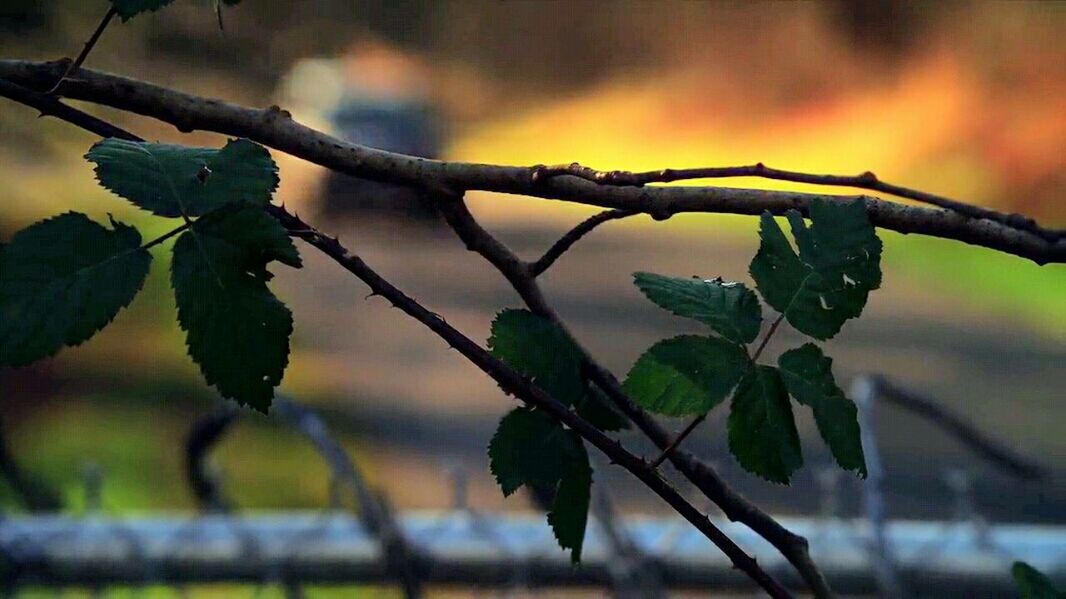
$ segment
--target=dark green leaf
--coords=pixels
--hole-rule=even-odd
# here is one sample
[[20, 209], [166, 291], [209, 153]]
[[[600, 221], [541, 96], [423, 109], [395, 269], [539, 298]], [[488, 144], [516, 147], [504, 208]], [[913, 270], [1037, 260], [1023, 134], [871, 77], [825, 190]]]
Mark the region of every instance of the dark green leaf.
[[127, 21], [138, 14], [148, 11], [155, 11], [173, 2], [173, 0], [111, 0], [112, 4], [123, 21]]
[[279, 182], [276, 165], [265, 148], [246, 139], [231, 140], [221, 149], [200, 148], [113, 139], [106, 139], [93, 146], [85, 157], [97, 165], [95, 170], [101, 185], [142, 208], [164, 217], [199, 216], [231, 203], [242, 203], [266, 206]]
[[528, 408], [518, 408], [505, 415], [489, 445], [490, 468], [506, 497], [523, 485], [545, 487], [556, 490], [548, 520], [561, 546], [572, 550], [572, 558], [575, 562], [579, 560], [586, 525], [591, 481], [591, 470], [582, 440], [577, 434], [564, 428], [547, 414]]
[[776, 369], [766, 366], [757, 366], [742, 380], [733, 398], [728, 424], [730, 450], [745, 469], [773, 482], [787, 484], [792, 473], [802, 465], [802, 454], [787, 392]]
[[801, 347], [790, 350], [782, 355], [778, 362], [782, 378], [789, 393], [799, 402], [812, 408], [817, 426], [822, 437], [829, 447], [838, 464], [844, 469], [853, 471], [865, 478], [866, 469], [860, 437], [856, 406], [838, 387], [832, 374], [832, 360], [824, 355], [818, 347], [812, 344], [806, 344]]
[[575, 411], [584, 419], [597, 428], [603, 431], [617, 431], [629, 428], [629, 421], [613, 407], [611, 400], [595, 387], [590, 385], [585, 396], [575, 407]]
[[489, 346], [492, 353], [519, 372], [531, 378], [536, 385], [553, 397], [566, 405], [578, 404], [586, 393], [586, 385], [580, 371], [581, 353], [564, 331], [549, 320], [524, 310], [510, 309], [499, 313], [492, 324]]
[[639, 272], [634, 274], [634, 282], [650, 300], [665, 309], [679, 316], [695, 319], [706, 324], [727, 339], [739, 343], [750, 343], [758, 336], [762, 320], [761, 307], [755, 293], [741, 283], [725, 282], [720, 279], [706, 280], [695, 278], [674, 278], [651, 273]]
[[656, 344], [642, 355], [631, 369], [624, 384], [625, 390], [638, 404], [653, 412], [673, 416], [693, 415], [706, 413], [730, 394], [750, 367], [750, 362], [743, 348], [721, 338], [693, 336], [679, 336]]
[[512, 411], [503, 418], [489, 445], [490, 468], [506, 497], [523, 485], [536, 485], [554, 487], [562, 477], [571, 462], [579, 458], [584, 451], [579, 438], [565, 429], [545, 413], [527, 408], [519, 408]]
[[271, 293], [266, 284], [271, 277], [265, 266], [272, 260], [279, 260], [298, 267], [299, 257], [281, 225], [257, 208], [248, 208], [220, 219], [212, 219], [210, 215], [180, 237], [175, 245], [172, 267], [172, 282], [177, 302], [179, 323], [186, 332], [189, 354], [200, 367], [208, 383], [214, 385], [223, 396], [265, 412], [271, 403], [274, 387], [280, 383], [288, 358], [292, 319], [289, 309]]
[[589, 509], [592, 478], [592, 471], [586, 454], [582, 459], [575, 459], [559, 483], [551, 509], [546, 517], [562, 549], [571, 549], [571, 561], [576, 564], [580, 562]]
[[1023, 599], [1062, 599], [1066, 594], [1059, 591], [1048, 577], [1026, 563], [1018, 561], [1012, 565], [1012, 575]]
[[113, 221], [111, 231], [80, 213], [67, 213], [38, 223], [17, 233], [0, 255], [0, 363], [21, 366], [54, 354], [64, 345], [73, 346], [81, 344], [113, 320], [119, 310], [128, 305], [142, 286], [151, 262], [151, 254], [141, 248], [141, 237], [135, 228]]
[[783, 314], [796, 329], [818, 339], [827, 339], [835, 335], [846, 321], [861, 314], [870, 291], [879, 287], [881, 280], [880, 262], [881, 244], [866, 212], [864, 200], [858, 199], [852, 202], [815, 200], [811, 204], [812, 226], [808, 229], [798, 212], [792, 211], [788, 215], [800, 252], [798, 257], [770, 213], [762, 215], [760, 231], [762, 242], [749, 270], [766, 302]]

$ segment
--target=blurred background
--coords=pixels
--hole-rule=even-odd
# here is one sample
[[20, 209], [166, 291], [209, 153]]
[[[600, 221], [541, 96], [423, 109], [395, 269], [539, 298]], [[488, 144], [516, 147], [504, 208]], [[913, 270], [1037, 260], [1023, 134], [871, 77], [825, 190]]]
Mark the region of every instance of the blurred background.
[[[305, 123], [372, 146], [445, 159], [527, 165], [576, 161], [605, 170], [754, 164], [812, 172], [851, 174], [873, 169], [882, 179], [1005, 211], [1024, 212], [1049, 226], [1066, 227], [1066, 4], [1018, 2], [859, 2], [413, 1], [409, 2], [248, 0], [224, 13], [221, 33], [211, 3], [179, 0], [167, 10], [111, 25], [86, 66], [256, 107], [278, 104]], [[885, 281], [860, 321], [851, 321], [828, 347], [841, 381], [876, 372], [935, 398], [1053, 473], [1041, 482], [1019, 483], [987, 467], [947, 435], [914, 416], [886, 407], [878, 422], [891, 517], [945, 520], [954, 510], [949, 468], [971, 471], [978, 511], [993, 522], [1066, 523], [1066, 412], [1066, 270], [948, 241], [883, 232]], [[315, 252], [304, 252], [304, 271], [278, 270], [274, 288], [295, 313], [294, 353], [281, 390], [316, 408], [398, 509], [449, 507], [453, 474], [466, 473], [470, 504], [485, 510], [530, 510], [524, 495], [504, 500], [488, 471], [485, 447], [500, 416], [514, 405], [493, 383], [438, 340]], [[11, 453], [61, 494], [70, 511], [84, 508], [83, 473], [90, 467], [103, 473], [102, 510], [118, 514], [194, 507], [184, 479], [182, 441], [191, 424], [219, 403], [188, 358], [175, 320], [164, 249], [159, 249], [145, 292], [108, 328], [86, 344], [26, 369], [0, 369], [0, 423]], [[642, 216], [606, 225], [574, 248], [543, 279], [547, 295], [586, 346], [620, 376], [653, 341], [694, 328], [649, 304], [631, 284], [631, 271], [749, 280], [746, 267], [757, 246], [756, 218], [686, 214], [661, 223]], [[494, 312], [520, 303], [507, 284], [408, 192], [337, 176], [275, 152], [281, 171], [280, 199], [325, 231], [337, 235], [379, 271], [475, 339], [485, 339]], [[94, 137], [7, 101], [0, 103], [0, 239], [47, 215], [73, 210], [135, 222], [150, 237], [169, 225], [137, 212], [96, 185], [84, 155]], [[211, 458], [234, 500], [244, 508], [318, 508], [328, 503], [329, 473], [307, 442], [268, 419], [247, 414]], [[105, 1], [0, 2], [0, 56], [50, 60], [75, 54], [108, 7]], [[831, 463], [805, 410], [799, 417], [807, 464], [790, 489], [765, 483], [742, 471], [725, 449], [725, 410], [719, 409], [687, 444], [758, 504], [778, 514], [809, 515], [820, 509], [819, 472]], [[594, 211], [579, 206], [493, 194], [471, 194], [471, 208], [485, 225], [526, 258], [535, 258], [560, 234]], [[668, 508], [618, 470], [604, 467], [596, 473], [624, 512], [666, 514]], [[147, 138], [217, 146], [223, 139], [209, 134], [180, 135], [167, 125], [88, 107]], [[857, 485], [842, 485], [841, 511], [858, 511]], [[767, 350], [770, 359], [800, 340], [787, 329]], [[728, 185], [806, 189], [801, 185], [742, 179]], [[4, 510], [19, 510], [18, 499], [0, 484]]]

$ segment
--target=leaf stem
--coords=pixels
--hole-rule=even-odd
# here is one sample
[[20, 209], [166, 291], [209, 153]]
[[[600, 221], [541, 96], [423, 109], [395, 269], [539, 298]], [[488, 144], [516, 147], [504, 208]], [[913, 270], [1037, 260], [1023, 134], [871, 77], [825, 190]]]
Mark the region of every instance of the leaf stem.
[[756, 362], [769, 342], [776, 332], [784, 318], [784, 314], [782, 312], [771, 325], [766, 334], [763, 338], [752, 357], [752, 362]]
[[649, 466], [653, 469], [658, 468], [680, 444], [688, 436], [693, 432], [696, 427], [706, 419], [707, 412], [693, 419], [678, 435], [660, 454]]
[[[707, 414], [705, 413], [696, 418], [685, 427], [678, 435], [660, 454], [650, 465], [654, 469], [661, 465], [680, 444], [694, 431], [696, 427], [706, 419]], [[776, 332], [784, 319], [784, 314], [780, 314], [767, 331], [753, 355], [751, 360], [753, 364], [757, 361], [770, 340]]]
[[89, 54], [117, 13], [117, 10], [113, 4], [111, 8], [106, 14], [77, 57], [68, 67], [64, 73], [51, 89], [45, 94], [49, 95], [55, 94], [64, 81], [85, 62]]

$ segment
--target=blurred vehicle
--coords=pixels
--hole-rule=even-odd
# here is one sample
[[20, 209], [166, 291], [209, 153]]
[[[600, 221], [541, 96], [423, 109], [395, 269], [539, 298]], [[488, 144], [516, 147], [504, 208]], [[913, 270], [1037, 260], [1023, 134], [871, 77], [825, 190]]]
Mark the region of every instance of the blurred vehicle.
[[[429, 158], [438, 158], [441, 148], [440, 117], [428, 101], [415, 98], [387, 98], [362, 96], [357, 89], [352, 89], [345, 97], [329, 117], [336, 134], [343, 139], [358, 144], [395, 152]], [[322, 209], [327, 214], [352, 214], [365, 211], [429, 219], [436, 218], [437, 212], [419, 189], [369, 180], [332, 172], [326, 178]]]
[[[376, 39], [364, 39], [353, 44], [336, 59], [307, 59], [297, 62], [287, 75], [284, 85], [286, 100], [304, 118], [350, 142], [390, 151], [429, 158], [439, 158], [443, 143], [443, 120], [431, 93], [430, 70], [419, 58]], [[417, 189], [393, 184], [388, 184], [331, 172], [325, 179], [319, 208], [326, 214], [342, 216], [368, 212], [422, 219], [436, 219], [436, 211]]]

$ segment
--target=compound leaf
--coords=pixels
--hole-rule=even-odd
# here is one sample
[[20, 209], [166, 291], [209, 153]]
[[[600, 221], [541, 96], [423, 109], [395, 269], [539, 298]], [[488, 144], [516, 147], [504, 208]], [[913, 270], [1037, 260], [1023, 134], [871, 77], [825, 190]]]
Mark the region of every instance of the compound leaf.
[[101, 185], [143, 209], [164, 217], [199, 216], [228, 204], [239, 203], [266, 206], [279, 182], [277, 167], [265, 148], [245, 139], [230, 140], [222, 149], [198, 148], [176, 145], [129, 141], [111, 138], [96, 143], [85, 157], [96, 164], [95, 172]]
[[676, 315], [693, 319], [704, 323], [730, 341], [743, 344], [752, 342], [758, 335], [762, 320], [761, 307], [755, 293], [741, 283], [727, 282], [718, 279], [680, 278], [668, 277], [652, 273], [640, 272], [634, 274], [634, 283], [653, 302]]
[[743, 379], [733, 397], [731, 411], [728, 421], [729, 446], [732, 453], [746, 470], [773, 482], [788, 484], [791, 474], [802, 465], [802, 453], [787, 391], [777, 370], [768, 366], [756, 366]]
[[639, 405], [656, 413], [672, 416], [704, 414], [728, 396], [751, 366], [748, 356], [741, 347], [721, 338], [685, 335], [658, 342], [643, 354], [631, 368], [623, 387]]
[[867, 472], [860, 437], [856, 406], [837, 385], [832, 373], [832, 359], [825, 356], [817, 346], [809, 343], [798, 348], [790, 350], [781, 355], [778, 362], [782, 379], [788, 391], [796, 400], [812, 409], [819, 432], [839, 465], [846, 470], [853, 471], [865, 478]]
[[205, 217], [175, 242], [172, 269], [172, 284], [177, 302], [179, 323], [186, 332], [189, 354], [199, 366], [208, 383], [215, 386], [223, 396], [266, 413], [272, 400], [274, 387], [280, 383], [288, 360], [290, 334], [293, 326], [291, 312], [266, 286], [271, 276], [266, 267], [273, 259], [295, 266], [300, 264], [295, 248], [279, 223], [257, 208], [246, 208], [222, 218]]
[[818, 339], [828, 339], [835, 335], [847, 320], [860, 315], [866, 303], [869, 292], [879, 287], [881, 280], [880, 260], [882, 245], [869, 220], [863, 199], [847, 202], [814, 199], [810, 209], [812, 224], [808, 229], [798, 212], [790, 211], [788, 215], [799, 250], [798, 257], [773, 217], [768, 213], [762, 214], [760, 230], [761, 246], [748, 269], [766, 302], [783, 314], [796, 329]]
[[121, 309], [129, 304], [143, 285], [151, 260], [149, 252], [141, 248], [141, 237], [136, 229], [113, 220], [111, 230], [89, 219], [86, 215], [70, 212], [38, 223], [18, 232], [0, 253], [0, 363], [17, 366], [25, 365], [54, 354], [62, 347], [79, 345], [110, 323]]
[[506, 497], [524, 485], [546, 487], [555, 491], [548, 520], [561, 546], [565, 549], [571, 549], [571, 557], [575, 562], [579, 561], [587, 519], [591, 480], [591, 469], [583, 443], [577, 434], [564, 428], [547, 414], [534, 409], [518, 408], [505, 415], [489, 445], [490, 468]]

